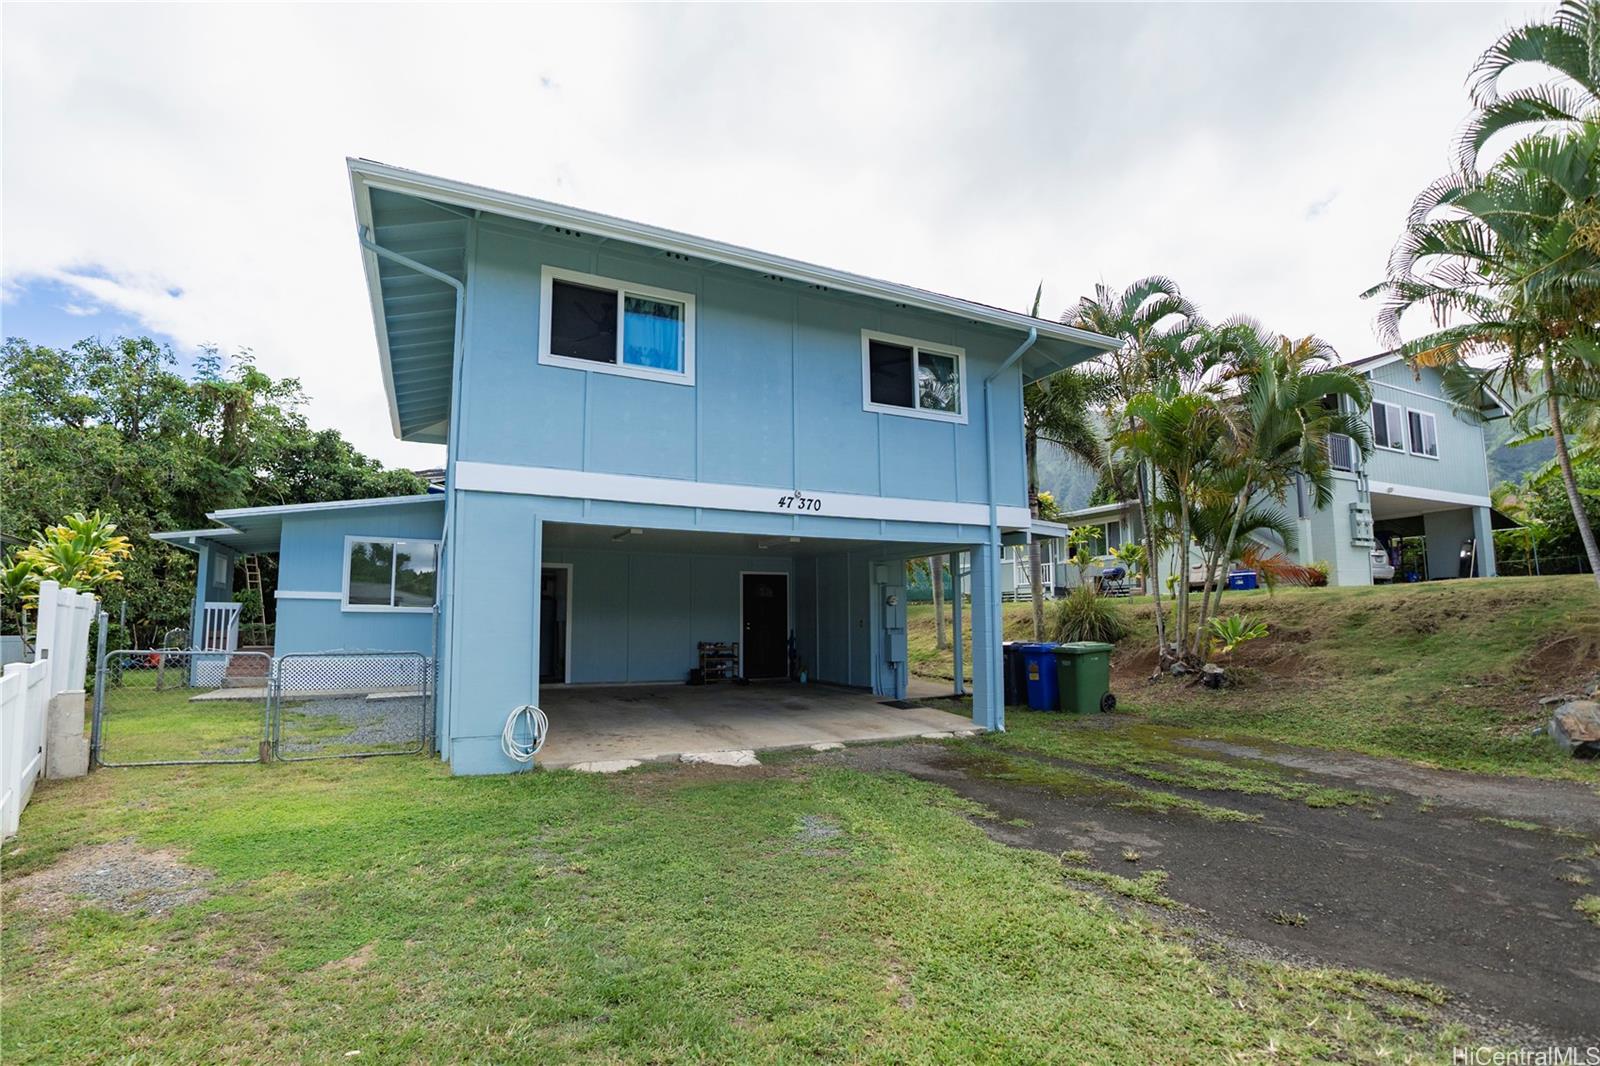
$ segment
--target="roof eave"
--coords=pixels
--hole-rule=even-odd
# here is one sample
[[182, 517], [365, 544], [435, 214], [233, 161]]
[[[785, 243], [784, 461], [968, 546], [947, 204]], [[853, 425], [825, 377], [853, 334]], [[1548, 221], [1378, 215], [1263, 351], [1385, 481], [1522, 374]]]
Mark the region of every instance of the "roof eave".
[[[895, 302], [933, 312], [952, 315], [1006, 329], [1021, 330], [1037, 329], [1040, 336], [1080, 345], [1096, 351], [1112, 351], [1122, 346], [1119, 340], [1060, 323], [977, 304], [925, 290], [871, 278], [645, 224], [351, 157], [347, 161], [354, 189], [373, 187], [544, 225], [552, 225], [822, 287], [826, 289]], [[369, 288], [376, 277], [376, 263], [367, 263]], [[360, 219], [362, 196], [357, 194], [357, 214]], [[389, 388], [391, 411], [395, 411], [393, 391]], [[370, 225], [370, 206], [365, 224]]]

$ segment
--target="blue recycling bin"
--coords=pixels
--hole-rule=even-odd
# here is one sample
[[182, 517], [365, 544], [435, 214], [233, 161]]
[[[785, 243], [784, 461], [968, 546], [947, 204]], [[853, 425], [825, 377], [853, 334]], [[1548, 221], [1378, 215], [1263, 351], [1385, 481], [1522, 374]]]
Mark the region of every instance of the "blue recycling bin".
[[1028, 643], [1021, 646], [1026, 678], [1027, 703], [1030, 708], [1037, 710], [1059, 711], [1060, 707], [1059, 691], [1055, 658], [1055, 643]]
[[1255, 571], [1248, 570], [1231, 572], [1227, 578], [1226, 587], [1231, 590], [1253, 590], [1258, 588], [1258, 577]]

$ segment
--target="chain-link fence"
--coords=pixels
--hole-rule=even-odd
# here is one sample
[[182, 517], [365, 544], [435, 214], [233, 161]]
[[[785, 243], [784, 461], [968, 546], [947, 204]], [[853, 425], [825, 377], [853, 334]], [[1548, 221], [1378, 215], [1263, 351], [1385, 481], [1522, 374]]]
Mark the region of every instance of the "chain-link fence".
[[432, 724], [432, 660], [422, 654], [393, 652], [326, 652], [283, 655], [276, 660], [272, 749], [278, 758], [288, 760], [419, 753], [428, 750]]
[[227, 652], [173, 649], [106, 650], [97, 661], [91, 744], [96, 765], [109, 767], [253, 762], [421, 753], [432, 749], [433, 664], [429, 657], [416, 653], [336, 652], [285, 655], [276, 659], [260, 651]]
[[119, 766], [254, 762], [262, 759], [270, 716], [271, 657], [262, 652], [221, 652], [165, 649], [106, 651], [97, 662], [91, 742], [96, 763], [103, 766]]

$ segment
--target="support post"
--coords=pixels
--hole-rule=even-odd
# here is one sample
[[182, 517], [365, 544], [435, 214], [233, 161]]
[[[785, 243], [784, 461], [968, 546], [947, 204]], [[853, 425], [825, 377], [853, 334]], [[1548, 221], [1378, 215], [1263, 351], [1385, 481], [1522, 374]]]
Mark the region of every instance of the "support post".
[[952, 638], [954, 673], [954, 695], [959, 697], [965, 694], [964, 675], [963, 600], [961, 570], [961, 561], [963, 553], [958, 552], [951, 554], [952, 585], [952, 609], [953, 615]]
[[993, 731], [1004, 731], [1004, 709], [1000, 670], [1001, 615], [999, 592], [999, 544], [991, 543], [975, 547], [972, 552], [972, 587], [973, 631], [972, 636], [973, 720], [978, 727]]

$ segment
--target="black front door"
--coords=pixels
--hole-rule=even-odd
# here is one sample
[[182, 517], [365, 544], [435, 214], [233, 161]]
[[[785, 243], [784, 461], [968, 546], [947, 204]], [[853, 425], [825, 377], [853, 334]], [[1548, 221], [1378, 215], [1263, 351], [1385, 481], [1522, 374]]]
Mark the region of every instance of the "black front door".
[[787, 677], [788, 579], [784, 574], [745, 573], [742, 577], [742, 600], [744, 677], [752, 679], [781, 678]]

